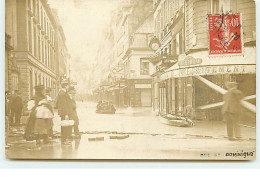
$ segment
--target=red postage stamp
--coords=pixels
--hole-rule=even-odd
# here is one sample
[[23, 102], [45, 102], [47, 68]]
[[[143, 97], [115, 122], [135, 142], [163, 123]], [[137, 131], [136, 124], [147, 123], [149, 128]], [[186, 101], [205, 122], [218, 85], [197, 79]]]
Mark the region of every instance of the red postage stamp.
[[242, 54], [242, 41], [241, 36], [242, 38], [242, 33], [241, 26], [242, 28], [241, 20], [241, 16], [238, 12], [237, 14], [222, 14], [208, 15], [209, 33], [209, 55], [216, 55], [237, 54]]

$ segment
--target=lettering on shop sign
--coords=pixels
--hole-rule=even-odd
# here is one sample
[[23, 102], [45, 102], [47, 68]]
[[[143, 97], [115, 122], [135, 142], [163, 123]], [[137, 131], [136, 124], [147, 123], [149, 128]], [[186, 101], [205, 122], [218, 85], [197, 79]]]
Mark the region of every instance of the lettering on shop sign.
[[183, 66], [187, 66], [198, 65], [202, 63], [202, 59], [200, 58], [194, 58], [190, 56], [186, 57], [183, 61], [179, 61], [178, 64], [180, 67]]
[[241, 21], [241, 17], [239, 13], [235, 14], [222, 14], [208, 15], [209, 33], [209, 55], [216, 55], [237, 54], [241, 54], [242, 52], [242, 32], [241, 28], [242, 26]]
[[179, 76], [186, 76], [201, 75], [205, 75], [220, 74], [235, 73], [237, 74], [242, 73], [246, 73], [251, 72], [246, 68], [249, 66], [241, 65], [232, 65], [228, 66], [204, 66], [189, 68], [180, 69], [179, 72]]
[[135, 88], [151, 88], [151, 84], [135, 84]]

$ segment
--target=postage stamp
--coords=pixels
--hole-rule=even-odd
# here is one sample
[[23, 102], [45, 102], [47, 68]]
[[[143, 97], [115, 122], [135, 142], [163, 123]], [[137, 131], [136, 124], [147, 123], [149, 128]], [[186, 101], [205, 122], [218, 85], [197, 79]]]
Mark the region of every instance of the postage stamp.
[[242, 29], [241, 16], [238, 12], [237, 14], [222, 14], [208, 15], [209, 33], [209, 55], [217, 55], [236, 54], [241, 54], [243, 53], [242, 44]]

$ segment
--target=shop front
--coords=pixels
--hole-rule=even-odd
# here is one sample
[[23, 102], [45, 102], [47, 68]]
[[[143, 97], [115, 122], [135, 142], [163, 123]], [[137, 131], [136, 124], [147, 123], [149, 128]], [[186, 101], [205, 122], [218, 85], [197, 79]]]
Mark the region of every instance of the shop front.
[[132, 107], [148, 107], [152, 106], [152, 79], [128, 79], [128, 87], [129, 101], [129, 105]]
[[[209, 57], [207, 52], [199, 52], [180, 58], [178, 63], [170, 68], [165, 73], [161, 75], [160, 97], [159, 101], [160, 107], [160, 112], [166, 114], [170, 113], [172, 114], [190, 117], [190, 118], [200, 120], [216, 120], [214, 121], [222, 120], [221, 106], [216, 106], [209, 109], [201, 109], [202, 106], [219, 103], [223, 101], [223, 95], [220, 91], [226, 88], [224, 84], [228, 81], [233, 81], [239, 83], [238, 87], [246, 97], [255, 95], [256, 91], [256, 77], [255, 48], [246, 48], [244, 56], [214, 57]], [[255, 98], [248, 100], [248, 103], [255, 105]], [[221, 89], [219, 91], [215, 89]]]

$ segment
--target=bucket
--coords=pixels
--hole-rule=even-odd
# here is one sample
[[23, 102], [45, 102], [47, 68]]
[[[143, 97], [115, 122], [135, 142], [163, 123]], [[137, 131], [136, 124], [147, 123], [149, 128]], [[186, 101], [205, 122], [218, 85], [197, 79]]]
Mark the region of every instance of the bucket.
[[74, 126], [61, 126], [61, 138], [67, 138], [72, 136], [72, 127]]

